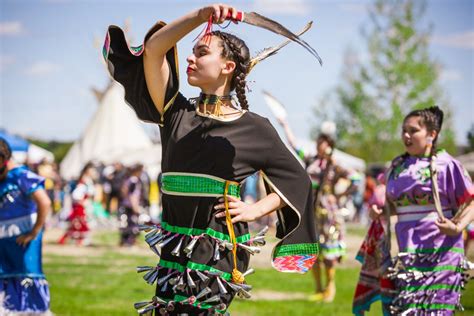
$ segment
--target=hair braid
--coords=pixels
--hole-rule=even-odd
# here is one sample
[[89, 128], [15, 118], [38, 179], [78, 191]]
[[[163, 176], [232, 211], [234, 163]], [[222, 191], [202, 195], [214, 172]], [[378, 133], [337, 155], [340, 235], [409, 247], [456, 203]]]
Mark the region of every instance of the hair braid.
[[5, 160], [10, 160], [11, 156], [12, 156], [12, 152], [11, 148], [5, 139], [1, 138], [0, 139], [0, 157]]
[[225, 32], [215, 31], [210, 34], [219, 37], [222, 41], [222, 45], [223, 49], [222, 56], [230, 59], [234, 61], [236, 65], [231, 81], [230, 89], [236, 91], [237, 98], [242, 109], [248, 109], [248, 103], [245, 92], [246, 86], [246, 77], [249, 67], [250, 55], [249, 50], [244, 41], [233, 35]]

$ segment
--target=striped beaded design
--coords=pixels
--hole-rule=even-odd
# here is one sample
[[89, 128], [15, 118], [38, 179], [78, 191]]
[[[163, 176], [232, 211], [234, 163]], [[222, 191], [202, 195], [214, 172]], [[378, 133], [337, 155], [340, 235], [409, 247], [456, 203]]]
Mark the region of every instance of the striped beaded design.
[[[173, 195], [204, 196], [224, 196], [225, 180], [217, 177], [210, 176], [203, 174], [181, 173], [163, 173], [162, 178], [162, 189], [163, 193]], [[228, 189], [228, 195], [238, 198], [240, 198], [240, 185], [236, 182], [231, 182]]]

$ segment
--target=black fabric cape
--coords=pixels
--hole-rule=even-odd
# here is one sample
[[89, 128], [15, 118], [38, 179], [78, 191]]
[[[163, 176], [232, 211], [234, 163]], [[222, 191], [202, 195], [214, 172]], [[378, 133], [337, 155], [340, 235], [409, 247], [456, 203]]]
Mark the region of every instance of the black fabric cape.
[[[109, 26], [104, 48], [104, 54], [109, 71], [113, 78], [125, 87], [125, 101], [133, 108], [140, 120], [159, 123], [162, 143], [162, 172], [183, 172], [207, 174], [229, 180], [240, 182], [257, 171], [262, 171], [268, 190], [277, 193], [288, 205], [278, 210], [277, 237], [282, 239], [274, 249], [272, 264], [278, 271], [303, 273], [310, 269], [316, 259], [318, 251], [316, 234], [314, 228], [311, 187], [311, 183], [305, 171], [281, 140], [275, 129], [267, 119], [248, 111], [238, 118], [230, 121], [222, 121], [197, 114], [194, 104], [184, 97], [179, 91], [179, 82], [176, 47], [171, 48], [166, 56], [171, 70], [165, 100], [165, 111], [163, 115], [158, 112], [150, 96], [145, 82], [142, 53], [143, 47], [129, 48], [122, 30], [116, 26]], [[202, 229], [210, 228], [228, 235], [225, 219], [215, 219], [213, 206], [217, 203], [217, 198], [205, 197], [173, 196], [164, 194], [162, 220], [169, 225]], [[189, 267], [191, 262], [214, 268], [226, 272], [232, 272], [232, 258], [230, 250], [220, 261], [213, 260], [213, 242], [204, 238], [200, 240], [190, 259], [183, 255], [177, 257], [169, 254], [179, 241], [172, 241], [162, 249], [160, 262], [176, 262], [183, 266]], [[249, 261], [249, 254], [242, 249], [237, 252], [239, 271], [246, 271]], [[248, 234], [247, 223], [238, 223], [234, 225], [237, 238]], [[165, 292], [158, 286], [157, 291], [158, 296], [170, 299], [177, 295], [168, 288]], [[161, 22], [155, 25], [145, 37], [145, 41], [165, 24]], [[202, 286], [198, 284], [197, 290], [188, 290], [178, 296], [194, 295]], [[233, 297], [231, 293], [222, 300], [228, 305]], [[213, 294], [218, 293], [217, 284], [210, 284]]]

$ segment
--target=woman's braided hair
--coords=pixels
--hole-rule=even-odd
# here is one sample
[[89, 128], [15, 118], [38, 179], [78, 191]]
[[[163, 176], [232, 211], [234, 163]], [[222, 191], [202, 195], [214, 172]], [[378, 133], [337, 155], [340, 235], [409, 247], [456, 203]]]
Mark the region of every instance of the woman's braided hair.
[[433, 140], [432, 150], [429, 156], [432, 156], [435, 151], [436, 143], [438, 137], [442, 127], [444, 115], [443, 111], [437, 106], [433, 106], [425, 109], [414, 110], [405, 117], [404, 121], [411, 117], [421, 117], [420, 124], [426, 127], [429, 132], [436, 131], [436, 136]]
[[244, 41], [233, 35], [225, 32], [214, 31], [209, 34], [221, 38], [222, 48], [222, 57], [229, 59], [235, 62], [236, 66], [231, 81], [230, 89], [236, 91], [237, 98], [242, 109], [248, 109], [248, 103], [245, 92], [246, 86], [246, 76], [248, 72], [250, 61], [250, 53], [248, 48]]

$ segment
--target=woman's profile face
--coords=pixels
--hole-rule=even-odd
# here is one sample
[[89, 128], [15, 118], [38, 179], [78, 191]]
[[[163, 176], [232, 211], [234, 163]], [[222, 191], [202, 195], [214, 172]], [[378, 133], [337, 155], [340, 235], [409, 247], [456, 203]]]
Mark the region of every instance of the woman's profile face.
[[85, 173], [85, 176], [93, 180], [95, 180], [96, 179], [98, 175], [96, 169], [94, 167], [90, 167], [90, 169], [89, 167]]
[[415, 156], [419, 156], [423, 155], [428, 144], [427, 138], [433, 134], [428, 132], [426, 127], [421, 123], [421, 117], [417, 116], [407, 117], [404, 122], [402, 128], [402, 140], [404, 144], [406, 150], [408, 154]]
[[209, 37], [205, 37], [199, 40], [199, 42], [194, 46], [192, 54], [187, 59], [188, 65], [186, 73], [187, 73], [188, 83], [193, 86], [199, 87], [202, 89], [213, 87], [226, 75], [221, 72], [225, 69], [227, 60], [221, 56], [222, 52], [221, 39], [212, 35], [209, 42]]

